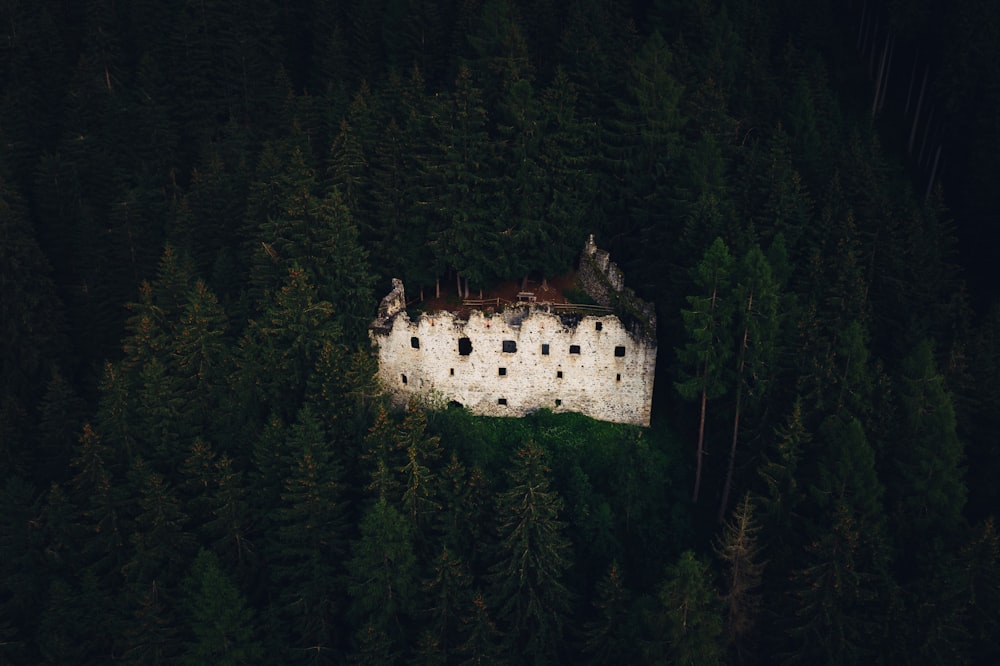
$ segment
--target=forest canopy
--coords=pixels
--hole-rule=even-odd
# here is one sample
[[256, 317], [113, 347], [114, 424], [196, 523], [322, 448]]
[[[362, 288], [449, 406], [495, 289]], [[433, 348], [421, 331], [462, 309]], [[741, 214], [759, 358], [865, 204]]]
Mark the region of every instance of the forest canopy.
[[[43, 0], [3, 3], [0, 102], [0, 664], [785, 663], [992, 663], [1000, 661], [1000, 541], [995, 524], [1000, 468], [1000, 304], [961, 266], [953, 212], [990, 209], [975, 177], [955, 188], [957, 167], [937, 179], [942, 140], [984, 165], [1000, 137], [982, 117], [998, 109], [986, 62], [1000, 12], [983, 1], [947, 13], [930, 3], [623, 0], [353, 0], [349, 2]], [[639, 295], [657, 304], [659, 358], [652, 426], [646, 430], [541, 410], [523, 419], [489, 419], [428, 402], [393, 413], [378, 386], [367, 328], [393, 276], [415, 293], [566, 274], [589, 233], [613, 254]], [[944, 35], [918, 65], [892, 63], [939, 24]], [[948, 132], [961, 121], [978, 129], [978, 145]]]

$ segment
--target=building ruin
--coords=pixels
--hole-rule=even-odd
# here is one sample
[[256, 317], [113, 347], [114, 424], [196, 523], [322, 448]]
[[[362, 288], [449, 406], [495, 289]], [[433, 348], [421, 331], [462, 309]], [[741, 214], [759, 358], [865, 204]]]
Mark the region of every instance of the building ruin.
[[581, 253], [577, 282], [599, 306], [557, 304], [533, 301], [513, 303], [499, 311], [472, 310], [465, 319], [447, 311], [421, 314], [413, 321], [407, 312], [403, 282], [393, 278], [393, 288], [383, 299], [369, 333], [377, 349], [379, 378], [394, 406], [403, 406], [413, 398], [436, 396], [444, 402], [456, 402], [477, 415], [519, 417], [543, 407], [556, 412], [578, 412], [599, 420], [649, 426], [656, 357], [656, 325], [654, 308], [625, 287], [623, 275], [606, 252], [597, 248], [592, 235]]

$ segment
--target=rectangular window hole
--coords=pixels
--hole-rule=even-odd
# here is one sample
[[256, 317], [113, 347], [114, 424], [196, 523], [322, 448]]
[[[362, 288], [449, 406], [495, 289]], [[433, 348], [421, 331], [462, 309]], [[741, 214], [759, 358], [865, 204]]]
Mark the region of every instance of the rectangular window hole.
[[603, 325], [603, 323], [601, 322], [596, 322], [596, 323], [595, 327], [596, 331], [602, 331]]
[[502, 343], [502, 351], [505, 353], [515, 353], [517, 349], [516, 341], [512, 340], [504, 340]]
[[407, 376], [404, 374], [402, 374], [401, 377], [402, 384], [406, 385], [408, 383]]
[[557, 379], [559, 379], [563, 378], [563, 372], [561, 371], [557, 371], [556, 375], [557, 377]]
[[562, 402], [561, 399], [555, 399], [555, 406], [561, 406]]
[[615, 357], [624, 357], [625, 355], [625, 347], [623, 346], [616, 346], [614, 352]]
[[498, 401], [498, 405], [507, 405], [507, 399], [505, 398], [499, 398]]
[[569, 349], [569, 353], [572, 354], [580, 354], [580, 346], [578, 345], [571, 345]]
[[410, 340], [411, 347], [414, 349], [419, 349], [420, 345], [419, 338], [415, 336], [413, 336]]
[[542, 344], [541, 347], [541, 351], [542, 355], [549, 355], [549, 344]]
[[458, 339], [458, 344], [459, 354], [462, 356], [467, 356], [471, 354], [472, 349], [472, 345], [470, 339], [466, 337]]
[[455, 374], [454, 368], [451, 368], [450, 371], [450, 376], [454, 376]]
[[506, 376], [507, 372], [507, 369], [503, 367], [500, 367], [499, 370], [499, 376]]
[[621, 381], [621, 374], [619, 373], [617, 374], [616, 375], [616, 381], [619, 382]]

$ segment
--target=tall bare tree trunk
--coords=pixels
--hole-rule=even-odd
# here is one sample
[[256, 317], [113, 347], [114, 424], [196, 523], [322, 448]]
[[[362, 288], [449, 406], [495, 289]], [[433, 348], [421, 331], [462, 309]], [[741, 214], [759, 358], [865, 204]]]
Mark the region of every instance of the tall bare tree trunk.
[[[917, 162], [918, 167], [924, 167], [924, 156], [927, 146], [927, 142], [930, 129], [933, 123], [934, 116], [936, 108], [932, 107], [925, 126], [921, 141], [921, 146]], [[927, 159], [930, 160], [930, 153], [927, 153]]]
[[866, 21], [867, 7], [867, 1], [863, 5], [861, 19], [859, 26], [857, 39], [856, 40], [856, 49], [860, 50], [862, 46], [862, 38], [864, 33], [864, 29]]
[[879, 106], [879, 101], [882, 91], [887, 55], [888, 55], [890, 38], [891, 37], [887, 36], [885, 44], [883, 48], [878, 71], [872, 108], [872, 115], [874, 118]]
[[908, 114], [912, 99], [912, 95], [915, 82], [915, 77], [917, 69], [918, 60], [918, 56], [915, 54], [914, 64], [911, 72], [911, 76], [904, 112], [904, 117]]
[[935, 180], [937, 170], [942, 149], [942, 144], [939, 144], [937, 148], [932, 169], [925, 196], [925, 203], [927, 202], [932, 191]]
[[[708, 364], [708, 360], [706, 359], [702, 376], [703, 382], [700, 403], [700, 417], [696, 464], [696, 475], [692, 498], [692, 503], [697, 503], [700, 491], [701, 478], [704, 452], [704, 434], [706, 417], [708, 378], [709, 369]], [[711, 300], [711, 311], [714, 312], [717, 295], [717, 290], [713, 289]]]
[[692, 503], [697, 503], [699, 495], [700, 489], [704, 449], [704, 435], [706, 415], [707, 397], [707, 379], [708, 369], [706, 363], [703, 388], [701, 396], [699, 434], [698, 439], [696, 465], [696, 474], [694, 488], [692, 498]]
[[908, 144], [908, 154], [912, 156], [914, 142], [919, 122], [920, 115], [929, 72], [929, 64], [925, 69], [925, 73], [918, 98], [917, 106]]
[[[742, 401], [743, 377], [745, 369], [745, 354], [748, 342], [749, 327], [745, 327], [740, 351], [739, 370], [737, 380], [735, 412], [730, 453], [726, 478], [718, 514], [718, 521], [722, 522], [726, 515], [733, 477], [739, 430]], [[749, 300], [752, 304], [752, 294]]]
[[895, 45], [895, 39], [894, 34], [890, 38], [890, 42], [883, 83], [881, 96], [878, 102], [878, 112], [881, 112], [884, 105], [890, 76], [892, 69], [893, 60]]

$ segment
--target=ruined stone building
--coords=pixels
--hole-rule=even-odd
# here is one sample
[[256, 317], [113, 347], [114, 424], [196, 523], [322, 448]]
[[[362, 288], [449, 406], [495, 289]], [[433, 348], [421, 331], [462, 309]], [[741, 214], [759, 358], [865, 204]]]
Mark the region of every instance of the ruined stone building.
[[380, 381], [395, 405], [404, 406], [412, 397], [434, 395], [443, 400], [456, 402], [478, 415], [519, 417], [543, 407], [556, 412], [578, 412], [600, 420], [649, 426], [656, 357], [655, 309], [624, 286], [623, 275], [604, 250], [597, 249], [592, 236], [581, 253], [578, 283], [601, 307], [532, 302], [516, 303], [494, 312], [475, 309], [464, 319], [448, 311], [421, 314], [414, 322], [407, 313], [403, 282], [394, 278], [392, 291], [383, 299], [369, 334], [377, 350]]

